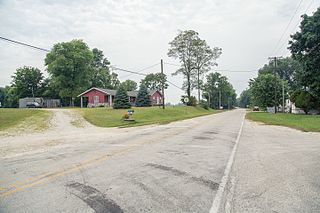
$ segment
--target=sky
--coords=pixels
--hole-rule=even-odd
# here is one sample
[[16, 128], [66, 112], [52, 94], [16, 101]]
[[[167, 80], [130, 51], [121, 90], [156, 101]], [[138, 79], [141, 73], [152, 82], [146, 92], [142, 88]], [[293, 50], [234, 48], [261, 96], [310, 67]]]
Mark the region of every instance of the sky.
[[[222, 48], [222, 55], [217, 60], [218, 66], [212, 68], [212, 72], [219, 70], [222, 75], [226, 75], [238, 94], [248, 87], [248, 80], [257, 76], [257, 70], [267, 63], [270, 56], [289, 56], [290, 52], [286, 48], [291, 35], [298, 31], [302, 13], [310, 15], [320, 6], [320, 0], [196, 0], [104, 0], [88, 1], [82, 0], [72, 1], [58, 0], [54, 1], [46, 0], [0, 0], [0, 36], [48, 49], [52, 48], [55, 43], [69, 41], [73, 39], [83, 39], [90, 48], [97, 48], [102, 50], [113, 66], [134, 71], [139, 71], [147, 67], [154, 66], [141, 72], [146, 74], [160, 71], [160, 58], [166, 63], [179, 65], [179, 61], [168, 57], [169, 42], [173, 40], [180, 30], [196, 30], [199, 34], [200, 38], [205, 39], [210, 46]], [[10, 43], [0, 40], [0, 86], [9, 85], [16, 69], [22, 66], [36, 66], [46, 74], [46, 68], [44, 64], [45, 52]], [[177, 103], [185, 92], [171, 85], [166, 91], [166, 102]], [[170, 75], [179, 67], [164, 63], [164, 71], [168, 76], [168, 80], [178, 86], [182, 86], [183, 76], [174, 76]], [[128, 79], [134, 80], [139, 83], [142, 77], [137, 75], [131, 75], [118, 70], [117, 72], [121, 81]]]

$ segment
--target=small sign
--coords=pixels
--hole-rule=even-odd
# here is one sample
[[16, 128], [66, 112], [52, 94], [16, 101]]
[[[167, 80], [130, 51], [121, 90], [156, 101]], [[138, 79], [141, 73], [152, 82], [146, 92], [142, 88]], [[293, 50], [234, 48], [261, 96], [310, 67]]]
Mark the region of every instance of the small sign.
[[189, 98], [187, 97], [184, 98], [184, 103], [188, 103], [189, 102]]

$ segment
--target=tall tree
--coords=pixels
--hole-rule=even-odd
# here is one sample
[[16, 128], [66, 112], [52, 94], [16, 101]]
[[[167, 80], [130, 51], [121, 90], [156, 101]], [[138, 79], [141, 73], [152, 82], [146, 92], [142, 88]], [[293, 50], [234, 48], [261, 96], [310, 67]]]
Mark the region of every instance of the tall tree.
[[[159, 73], [152, 73], [147, 75], [146, 75], [144, 79], [141, 82], [141, 84], [143, 84], [150, 90], [157, 90], [161, 91], [162, 87], [162, 82], [167, 82], [167, 76], [165, 74]], [[164, 83], [164, 88], [167, 89], [169, 85], [166, 83]]]
[[139, 90], [137, 97], [136, 104], [137, 107], [147, 107], [151, 106], [151, 102], [149, 93], [147, 87], [143, 84], [141, 84]]
[[253, 104], [257, 105], [263, 108], [275, 106], [279, 106], [281, 104], [282, 100], [282, 84], [286, 85], [285, 86], [285, 91], [287, 91], [287, 84], [280, 79], [279, 76], [272, 74], [269, 73], [265, 74], [259, 74], [258, 77], [250, 80], [249, 85], [252, 97]]
[[122, 86], [128, 91], [133, 91], [137, 89], [137, 83], [135, 81], [131, 80], [130, 81], [129, 79], [121, 83], [121, 87]]
[[239, 106], [243, 108], [245, 108], [249, 106], [250, 104], [251, 106], [251, 93], [250, 89], [247, 89], [243, 91], [242, 92], [240, 95], [239, 102]]
[[259, 74], [264, 74], [268, 73], [272, 74], [276, 73], [281, 79], [287, 81], [290, 91], [290, 93], [294, 91], [300, 87], [299, 83], [296, 79], [297, 77], [297, 73], [300, 73], [302, 70], [302, 65], [296, 60], [295, 60], [291, 57], [287, 57], [282, 59], [277, 60], [277, 66], [275, 69], [274, 63], [275, 62], [271, 61], [267, 64], [264, 65], [263, 68], [259, 69]]
[[218, 109], [221, 105], [222, 106], [226, 108], [228, 107], [230, 108], [234, 106], [236, 102], [236, 95], [235, 91], [232, 86], [228, 81], [227, 77], [223, 76], [219, 73], [215, 72], [216, 73], [211, 73], [206, 77], [207, 81], [204, 86], [204, 92], [203, 96], [207, 99], [209, 103], [209, 107]]
[[91, 71], [91, 87], [96, 87], [113, 89], [111, 85], [111, 76], [109, 68], [110, 62], [104, 56], [103, 51], [100, 50], [96, 48], [95, 47], [92, 51], [93, 55], [93, 59], [91, 65], [92, 70]]
[[184, 88], [186, 89], [187, 97], [191, 100], [192, 80], [196, 74], [195, 72], [194, 63], [196, 48], [196, 43], [198, 39], [198, 33], [192, 30], [185, 30], [187, 31], [182, 31], [169, 43], [170, 47], [168, 54], [169, 57], [172, 57], [179, 60], [181, 64], [181, 67], [172, 75], [182, 74], [186, 80], [184, 84]]
[[118, 89], [120, 85], [120, 80], [118, 78], [118, 74], [117, 74], [113, 72], [112, 74], [111, 72], [111, 88], [114, 89]]
[[223, 49], [216, 47], [215, 46], [212, 50], [211, 48], [206, 42], [206, 41], [199, 38], [195, 41], [195, 52], [194, 67], [196, 71], [196, 78], [193, 82], [193, 86], [198, 90], [198, 101], [200, 101], [200, 92], [203, 83], [201, 79], [202, 76], [212, 68], [210, 67], [217, 65], [216, 60], [221, 54]]
[[51, 76], [55, 83], [59, 91], [59, 95], [62, 97], [66, 97], [70, 98], [70, 105], [74, 107], [74, 98], [79, 94], [90, 86], [90, 77], [91, 65], [93, 56], [92, 52], [89, 48], [86, 43], [81, 40], [71, 40], [73, 41], [59, 43], [54, 45], [53, 49], [46, 55], [45, 62], [48, 72]]
[[127, 93], [127, 92], [124, 87], [120, 85], [116, 93], [115, 98], [114, 104], [113, 107], [115, 109], [126, 109], [131, 108], [131, 105], [129, 101], [129, 97]]
[[290, 49], [294, 59], [296, 59], [303, 65], [303, 69], [297, 73], [297, 80], [311, 95], [320, 100], [320, 29], [320, 8], [310, 16], [306, 15], [302, 15], [302, 20], [300, 24], [300, 30], [290, 37], [293, 39], [289, 42], [289, 49]]
[[38, 68], [25, 66], [17, 69], [13, 76], [12, 85], [13, 86], [15, 87], [15, 91], [18, 98], [27, 97], [33, 97], [41, 95], [40, 93], [43, 79], [44, 78], [41, 72]]

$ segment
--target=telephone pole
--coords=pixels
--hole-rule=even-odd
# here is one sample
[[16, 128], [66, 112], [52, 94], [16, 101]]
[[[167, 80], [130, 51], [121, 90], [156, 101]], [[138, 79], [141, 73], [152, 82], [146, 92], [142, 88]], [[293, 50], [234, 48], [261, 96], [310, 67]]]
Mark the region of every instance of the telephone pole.
[[[276, 114], [277, 112], [277, 83], [275, 80], [274, 93], [274, 110]], [[273, 60], [274, 64], [274, 74], [275, 78], [277, 75], [277, 71], [276, 73], [277, 67], [277, 60], [281, 59], [283, 57], [278, 57], [274, 56], [276, 57], [270, 57], [267, 59], [272, 60]], [[283, 98], [284, 100], [284, 95]]]
[[164, 88], [165, 82], [164, 81], [163, 66], [163, 61], [161, 58], [161, 68], [162, 82], [162, 108], [165, 109], [165, 103], [164, 92]]

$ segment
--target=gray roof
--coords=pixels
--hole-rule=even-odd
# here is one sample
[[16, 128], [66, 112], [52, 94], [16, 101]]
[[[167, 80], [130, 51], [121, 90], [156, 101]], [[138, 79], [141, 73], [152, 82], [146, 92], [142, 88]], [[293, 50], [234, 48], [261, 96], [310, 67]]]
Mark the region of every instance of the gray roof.
[[[108, 89], [102, 88], [96, 88], [94, 87], [84, 92], [79, 95], [78, 96], [78, 97], [83, 95], [93, 89], [95, 89], [103, 92], [109, 95], [115, 96], [117, 91], [117, 90]], [[129, 97], [137, 97], [138, 93], [138, 91], [128, 91], [127, 93]], [[151, 90], [150, 92], [149, 90], [149, 95], [153, 95], [153, 94], [158, 91], [156, 90]]]

